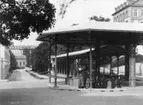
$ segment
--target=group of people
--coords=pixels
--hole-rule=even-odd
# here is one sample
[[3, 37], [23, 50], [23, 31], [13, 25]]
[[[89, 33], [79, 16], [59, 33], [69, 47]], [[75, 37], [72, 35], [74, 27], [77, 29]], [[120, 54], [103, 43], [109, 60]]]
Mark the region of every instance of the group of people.
[[[122, 80], [123, 82], [122, 76], [120, 76], [116, 75], [112, 70], [110, 74], [111, 75], [105, 75], [99, 74], [101, 75], [92, 76], [92, 88], [114, 88], [118, 87], [116, 88], [121, 88], [122, 86]], [[87, 69], [87, 68], [84, 69], [79, 72], [79, 88], [89, 88], [90, 86], [90, 74], [88, 70]]]

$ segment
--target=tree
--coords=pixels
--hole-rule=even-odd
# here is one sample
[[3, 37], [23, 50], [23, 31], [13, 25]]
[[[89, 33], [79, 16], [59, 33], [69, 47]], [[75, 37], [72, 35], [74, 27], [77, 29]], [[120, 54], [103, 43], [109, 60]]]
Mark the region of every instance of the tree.
[[24, 50], [23, 48], [23, 55], [27, 56], [26, 57], [26, 58], [27, 65], [25, 66], [30, 67], [31, 63], [31, 56], [30, 51], [32, 51], [32, 49], [25, 48]]
[[60, 10], [58, 14], [62, 17], [60, 18], [64, 18], [64, 17], [67, 11], [67, 8], [75, 1], [77, 0], [65, 0], [67, 1], [63, 0], [65, 1], [61, 1], [59, 8], [60, 6]]
[[50, 61], [49, 58], [49, 43], [45, 42], [43, 43], [42, 43], [32, 51], [32, 67], [34, 71], [39, 72], [47, 71], [49, 66], [48, 65]]
[[28, 37], [30, 34], [30, 32], [36, 32], [39, 34], [41, 34], [43, 30], [47, 30], [53, 26], [55, 22], [55, 9], [54, 5], [49, 2], [49, 0], [0, 0], [0, 33], [1, 37], [9, 42], [13, 39], [17, 40], [21, 40]]
[[10, 42], [6, 39], [0, 36], [0, 44], [7, 46], [10, 45]]
[[[38, 72], [42, 72], [47, 71], [49, 67], [49, 63], [51, 62], [50, 60], [50, 56], [48, 55], [54, 55], [55, 53], [55, 47], [53, 44], [51, 47], [51, 53], [49, 50], [50, 44], [48, 42], [44, 42], [42, 43], [37, 47], [33, 50], [31, 55], [32, 55], [31, 61], [32, 63], [32, 67], [34, 71]], [[66, 50], [67, 50], [65, 46], [58, 44], [57, 47], [57, 54], [61, 54], [66, 52]], [[49, 54], [50, 53], [52, 54]]]
[[17, 62], [14, 54], [10, 51], [9, 50], [10, 54], [10, 67], [9, 71], [11, 72], [16, 69], [17, 69]]
[[88, 19], [98, 21], [105, 22], [109, 22], [111, 20], [109, 18], [105, 18], [101, 16], [100, 17], [94, 16], [93, 16]]

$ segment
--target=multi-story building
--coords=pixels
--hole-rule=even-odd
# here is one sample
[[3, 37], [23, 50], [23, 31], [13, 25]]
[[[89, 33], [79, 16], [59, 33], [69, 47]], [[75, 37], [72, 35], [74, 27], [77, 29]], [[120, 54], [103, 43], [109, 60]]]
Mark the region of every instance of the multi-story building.
[[0, 80], [5, 79], [9, 73], [10, 63], [10, 58], [9, 47], [5, 46], [4, 46], [0, 44]]
[[143, 23], [143, 0], [128, 0], [122, 4], [120, 4], [117, 8], [116, 6], [115, 11], [112, 15], [113, 17], [113, 21], [116, 22], [132, 22], [139, 23]]
[[30, 50], [30, 54], [31, 54], [31, 50], [29, 49], [34, 49], [36, 47], [34, 46], [10, 46], [10, 49], [15, 56], [17, 62], [17, 66], [20, 68], [22, 68], [26, 67], [27, 63], [27, 60], [26, 55], [23, 55], [23, 51], [24, 49], [28, 49]]

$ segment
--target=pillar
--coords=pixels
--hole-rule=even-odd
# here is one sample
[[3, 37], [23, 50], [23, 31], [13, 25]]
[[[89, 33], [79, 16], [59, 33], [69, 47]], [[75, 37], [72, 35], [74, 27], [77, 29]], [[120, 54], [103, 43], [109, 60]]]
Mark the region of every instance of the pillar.
[[49, 41], [49, 83], [51, 83], [51, 68], [52, 70], [51, 65], [51, 43]]
[[129, 49], [129, 44], [126, 44], [125, 47], [126, 52], [125, 57], [125, 74], [126, 80], [129, 80], [129, 54], [130, 56]]
[[136, 85], [136, 71], [135, 66], [136, 60], [135, 51], [135, 47], [136, 49], [135, 45], [130, 45], [130, 49], [129, 50], [130, 54], [129, 61], [129, 86], [131, 87], [135, 87]]
[[96, 64], [96, 72], [94, 73], [98, 73], [94, 75], [97, 76], [101, 75], [100, 74], [100, 38], [98, 37], [97, 36], [95, 48], [95, 52], [96, 56], [95, 54], [96, 58], [95, 56], [96, 62], [95, 66]]
[[61, 64], [61, 60], [60, 62], [60, 67], [59, 65], [60, 69], [60, 74], [62, 74]]
[[105, 77], [105, 63], [104, 66], [103, 74]]
[[119, 56], [117, 56], [117, 75], [119, 75]]
[[69, 57], [69, 44], [67, 44], [67, 55], [66, 62], [67, 60], [66, 65], [66, 72], [67, 70], [66, 74], [67, 72], [66, 84], [68, 84], [69, 74], [70, 74], [70, 70]]
[[92, 47], [90, 45], [90, 53], [89, 57], [90, 67], [90, 88], [92, 88]]
[[90, 75], [90, 88], [92, 88], [92, 67], [93, 69], [92, 65], [93, 67], [92, 63], [93, 65], [92, 60], [92, 45], [91, 41], [92, 43], [91, 38], [91, 34], [89, 30], [89, 39], [90, 43], [89, 41], [90, 47], [89, 59], [89, 63]]
[[57, 70], [58, 72], [57, 67], [57, 44], [55, 42], [55, 66], [54, 75], [55, 73], [54, 80], [55, 80], [54, 83], [54, 87], [57, 87]]
[[61, 74], [65, 74], [63, 72], [64, 69], [63, 68], [63, 61], [62, 59], [61, 66]]
[[109, 57], [110, 61], [110, 73], [111, 75], [112, 67], [112, 57], [111, 56]]

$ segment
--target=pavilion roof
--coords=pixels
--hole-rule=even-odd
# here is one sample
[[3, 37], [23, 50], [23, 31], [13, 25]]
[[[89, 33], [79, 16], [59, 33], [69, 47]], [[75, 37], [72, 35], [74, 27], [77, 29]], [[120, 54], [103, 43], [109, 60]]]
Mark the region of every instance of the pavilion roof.
[[[116, 45], [134, 44], [140, 44], [143, 40], [143, 24], [139, 23], [127, 23], [109, 22], [90, 22], [82, 24], [59, 29], [52, 29], [48, 31], [43, 32], [37, 39], [39, 41], [52, 41], [52, 43], [63, 44], [63, 45], [68, 43], [69, 44], [73, 44], [77, 45], [82, 44], [89, 45], [90, 43], [92, 44], [96, 44], [96, 41], [100, 39], [101, 45], [115, 44]], [[55, 39], [56, 37], [56, 40], [52, 40], [50, 39]]]
[[77, 25], [64, 28], [54, 29], [52, 29], [48, 31], [43, 32], [42, 35], [37, 38], [37, 40], [42, 41], [46, 38], [52, 35], [59, 35], [67, 33], [72, 33], [86, 31], [98, 31], [103, 32], [101, 31], [105, 32], [103, 31], [117, 32], [121, 32], [122, 34], [122, 32], [126, 33], [124, 32], [130, 33], [128, 32], [132, 33], [136, 33], [138, 34], [143, 33], [143, 24], [141, 23], [127, 23], [111, 22], [90, 22], [86, 23]]
[[[124, 55], [125, 53], [125, 49], [120, 46], [114, 46], [111, 45], [107, 46], [101, 46], [100, 49], [100, 55], [102, 56], [106, 56], [110, 55], [114, 56], [119, 55]], [[90, 52], [90, 49], [82, 49], [84, 50], [77, 51], [69, 52], [69, 56], [76, 56], [88, 53]], [[67, 53], [63, 53], [65, 54], [61, 54], [57, 55], [57, 58], [60, 58], [67, 57]], [[95, 48], [92, 48], [93, 54], [94, 56], [95, 54], [94, 55], [95, 52]], [[52, 58], [55, 58], [55, 56], [52, 56]]]

